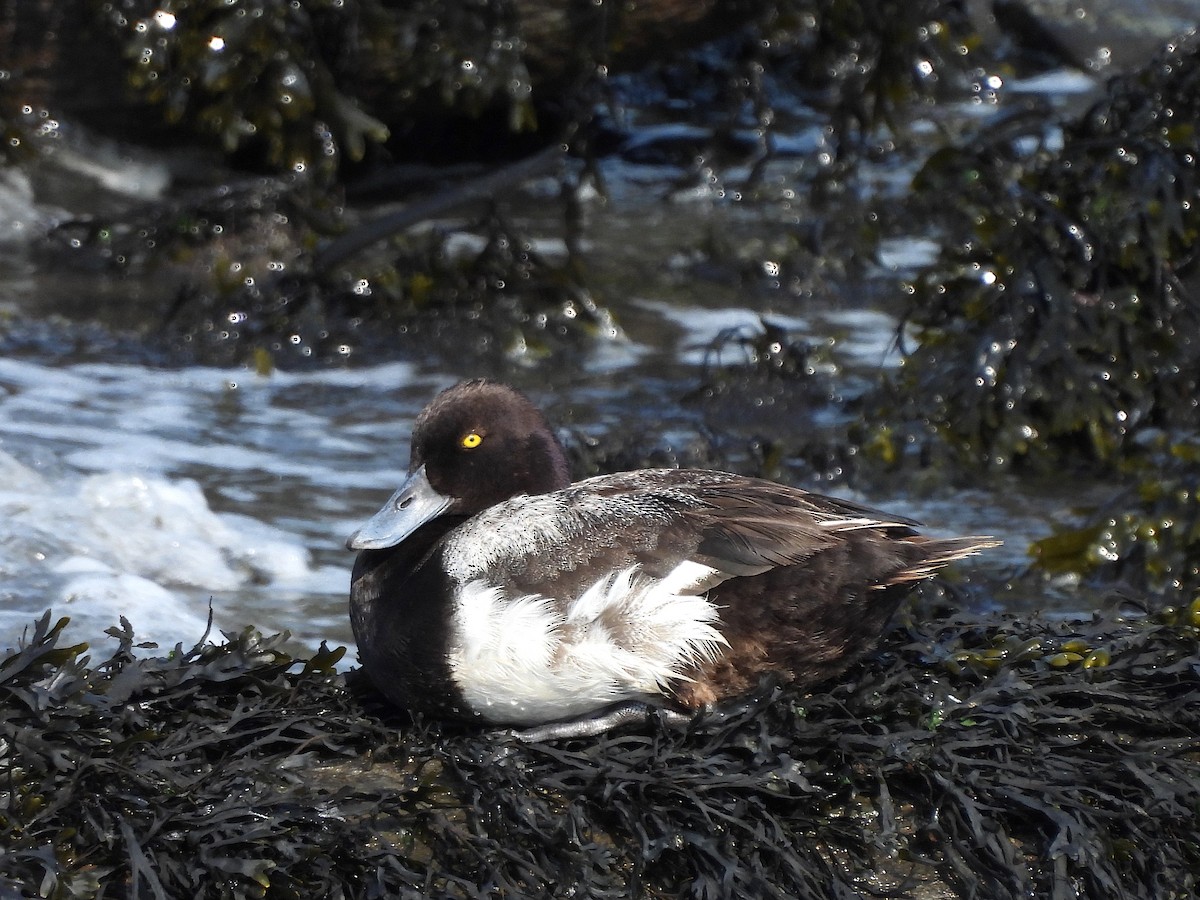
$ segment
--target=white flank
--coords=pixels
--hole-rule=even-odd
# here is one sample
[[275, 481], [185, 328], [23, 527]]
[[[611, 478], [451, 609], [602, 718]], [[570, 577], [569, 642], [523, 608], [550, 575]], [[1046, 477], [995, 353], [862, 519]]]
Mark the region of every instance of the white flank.
[[542, 596], [505, 597], [499, 589], [479, 579], [466, 584], [457, 592], [455, 616], [457, 640], [449, 658], [453, 674], [468, 703], [492, 721], [509, 724], [533, 724], [587, 714], [617, 701], [662, 693], [671, 681], [681, 678], [689, 666], [718, 657], [726, 641], [714, 627], [718, 610], [700, 594], [681, 593], [684, 584], [701, 584], [711, 579], [699, 570], [709, 568], [693, 564], [691, 569], [677, 570], [665, 579], [648, 578], [636, 566], [604, 578], [566, 605]]

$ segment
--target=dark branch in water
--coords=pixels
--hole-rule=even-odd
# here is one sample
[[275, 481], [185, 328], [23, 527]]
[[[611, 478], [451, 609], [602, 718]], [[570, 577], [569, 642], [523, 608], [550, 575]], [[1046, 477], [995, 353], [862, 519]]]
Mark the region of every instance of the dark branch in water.
[[418, 224], [462, 205], [490, 198], [499, 192], [516, 186], [528, 179], [554, 171], [564, 157], [563, 147], [556, 144], [528, 157], [414, 203], [365, 223], [345, 234], [324, 244], [316, 255], [313, 265], [315, 275], [319, 275], [342, 263], [368, 247]]

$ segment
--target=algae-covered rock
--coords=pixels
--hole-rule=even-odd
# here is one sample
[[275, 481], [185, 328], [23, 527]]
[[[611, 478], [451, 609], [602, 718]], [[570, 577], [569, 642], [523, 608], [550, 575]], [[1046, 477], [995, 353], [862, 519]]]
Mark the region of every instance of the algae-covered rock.
[[1200, 800], [1200, 699], [1197, 620], [1177, 612], [1160, 618], [1053, 623], [1013, 618], [984, 622], [950, 619], [899, 628], [878, 653], [824, 691], [804, 696], [765, 685], [745, 703], [700, 717], [684, 730], [657, 727], [583, 740], [524, 745], [503, 734], [448, 729], [388, 710], [335, 668], [340, 650], [293, 658], [281, 637], [265, 638], [250, 630], [156, 656], [137, 646], [129, 625], [113, 630], [117, 649], [91, 658], [47, 614], [0, 664], [0, 888], [48, 896], [345, 897], [621, 896], [640, 897], [866, 897], [884, 889], [915, 897], [1192, 896], [1200, 868], [1194, 813]]
[[[959, 238], [908, 287], [911, 298], [909, 321], [919, 342], [908, 357], [898, 386], [914, 419], [926, 419], [943, 440], [975, 464], [1004, 468], [1019, 463], [1057, 469], [1087, 465], [1110, 467], [1138, 452], [1141, 435], [1154, 428], [1172, 430], [1195, 421], [1195, 398], [1200, 391], [1200, 305], [1196, 289], [1195, 250], [1200, 233], [1200, 186], [1196, 163], [1200, 142], [1200, 40], [1193, 35], [1168, 46], [1140, 71], [1111, 80], [1105, 95], [1087, 113], [1056, 131], [1043, 119], [1017, 113], [958, 147], [935, 152], [916, 179], [916, 188], [938, 204], [937, 219]], [[953, 195], [953, 205], [932, 199]]]

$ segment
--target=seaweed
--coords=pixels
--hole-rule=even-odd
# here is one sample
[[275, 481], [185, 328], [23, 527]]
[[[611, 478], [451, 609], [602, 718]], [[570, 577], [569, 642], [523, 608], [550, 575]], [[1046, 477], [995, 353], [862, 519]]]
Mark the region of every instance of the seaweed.
[[1200, 308], [1195, 289], [1196, 246], [1200, 230], [1196, 157], [1200, 150], [1200, 38], [1193, 34], [1167, 46], [1141, 70], [1111, 79], [1104, 96], [1084, 115], [1058, 129], [1048, 127], [1043, 116], [1024, 109], [994, 122], [960, 146], [935, 152], [916, 179], [916, 187], [928, 198], [956, 197], [931, 213], [960, 239], [905, 289], [910, 296], [908, 321], [918, 332], [918, 346], [909, 353], [898, 388], [909, 419], [926, 421], [943, 442], [976, 466], [1088, 467], [1101, 472], [1139, 454], [1143, 434], [1193, 421], [1200, 359]]
[[935, 98], [962, 90], [994, 61], [994, 51], [978, 30], [968, 8], [945, 0], [856, 0], [788, 0], [763, 6], [756, 40], [760, 74], [787, 83], [829, 115], [839, 159], [853, 163], [867, 149], [909, 139], [903, 119], [912, 109]]
[[870, 400], [875, 424], [863, 443], [877, 458], [894, 465], [904, 448], [966, 471], [1013, 470], [1120, 478], [1122, 486], [1079, 525], [1035, 544], [1033, 552], [1044, 571], [1126, 581], [1138, 590], [1192, 591], [1198, 586], [1195, 399], [1200, 390], [1200, 297], [1197, 293], [1197, 249], [1200, 231], [1196, 158], [1200, 151], [1200, 40], [1194, 32], [1162, 48], [1141, 70], [1112, 78], [1100, 100], [1075, 120], [1050, 128], [1043, 110], [1025, 108], [1001, 117], [961, 146], [934, 152], [916, 179], [917, 194], [932, 198], [953, 194], [956, 202], [925, 210], [943, 227], [960, 238], [904, 289], [909, 294], [907, 324], [916, 338], [897, 377]]
[[96, 13], [124, 43], [129, 83], [165, 121], [209, 137], [229, 155], [237, 151], [256, 157], [275, 171], [311, 172], [327, 180], [336, 176], [344, 158], [358, 162], [371, 147], [388, 141], [392, 126], [404, 123], [415, 105], [427, 104], [444, 115], [478, 116], [491, 105], [503, 107], [515, 131], [530, 119], [529, 83], [510, 5], [496, 0], [451, 4], [428, 0], [396, 7], [378, 0], [315, 0], [306, 4], [259, 0], [233, 4], [220, 0], [188, 0], [165, 9], [141, 0], [119, 5], [95, 3]]
[[295, 169], [334, 178], [345, 160], [357, 162], [379, 145], [403, 159], [479, 158], [539, 143], [566, 123], [588, 121], [610, 71], [630, 71], [669, 61], [708, 40], [733, 35], [734, 67], [691, 61], [689, 104], [701, 111], [709, 100], [698, 89], [736, 80], [745, 90], [716, 87], [717, 93], [746, 100], [766, 126], [775, 115], [759, 88], [765, 80], [796, 81], [829, 108], [841, 148], [857, 146], [859, 136], [894, 125], [898, 112], [927, 97], [944, 82], [963, 82], [984, 44], [961, 5], [943, 0], [795, 0], [735, 3], [695, 8], [670, 3], [570, 8], [509, 0], [414, 0], [403, 5], [376, 0], [312, 0], [303, 4], [281, 0], [182, 0], [162, 8], [148, 0], [115, 4], [86, 0], [84, 6], [123, 46], [126, 79], [153, 116], [201, 135], [231, 155], [237, 151], [278, 171]]
[[[416, 352], [440, 341], [456, 360], [465, 344], [480, 349], [486, 363], [547, 358], [617, 332], [607, 306], [621, 288], [584, 254], [585, 200], [617, 138], [627, 156], [664, 142], [646, 122], [690, 122], [689, 137], [673, 155], [685, 182], [729, 165], [753, 170], [730, 196], [752, 200], [762, 213], [721, 213], [707, 261], [762, 289], [804, 295], [854, 264], [819, 245], [850, 242], [851, 254], [870, 255], [874, 227], [863, 227], [858, 209], [835, 217], [849, 225], [797, 225], [797, 186], [764, 175], [770, 161], [797, 153], [794, 131], [812, 127], [813, 104], [825, 110], [835, 125], [839, 166], [820, 151], [815, 172], [796, 175], [836, 191], [867, 145], [888, 154], [895, 122], [948, 85], [963, 92], [984, 51], [960, 5], [946, 0], [848, 2], [816, 0], [705, 6], [693, 12], [710, 26], [684, 27], [693, 13], [676, 4], [602, 5], [566, 10], [501, 0], [386, 2], [381, 0], [106, 2], [79, 0], [81, 22], [104, 26], [88, 49], [110, 66], [123, 51], [132, 128], [102, 123], [129, 142], [208, 143], [224, 152], [174, 168], [180, 178], [167, 199], [58, 222], [41, 251], [56, 263], [115, 273], [165, 276], [174, 296], [138, 314], [121, 295], [134, 328], [156, 329], [162, 353], [176, 360], [273, 366], [340, 364], [366, 350]], [[536, 148], [569, 146], [562, 189], [568, 222], [513, 223], [482, 207], [541, 168]], [[671, 33], [630, 56], [637, 21], [654, 6]], [[535, 251], [540, 227], [567, 247], [567, 263]], [[510, 162], [491, 173], [449, 165], [457, 160]], [[265, 177], [231, 176], [210, 166], [218, 158]], [[782, 261], [775, 275], [763, 274], [762, 254]], [[451, 211], [469, 218], [466, 230], [444, 220]], [[619, 60], [632, 75], [610, 79]]]
[[1145, 461], [1130, 466], [1130, 484], [1096, 508], [1089, 510], [1082, 524], [1061, 530], [1035, 542], [1031, 549], [1041, 569], [1050, 574], [1072, 573], [1124, 584], [1136, 591], [1159, 591], [1170, 597], [1200, 591], [1200, 437], [1173, 441], [1162, 433], [1144, 442]]
[[93, 663], [83, 646], [64, 646], [66, 620], [39, 619], [24, 643], [0, 662], [0, 892], [60, 897], [167, 896], [217, 897], [756, 896], [843, 898], [952, 891], [962, 897], [1191, 897], [1200, 885], [1196, 816], [1200, 808], [1199, 604], [1167, 615], [1055, 623], [1010, 617], [982, 622], [953, 617], [898, 626], [878, 653], [822, 692], [805, 695], [766, 682], [746, 701], [700, 716], [685, 730], [658, 725], [588, 740], [523, 745], [505, 734], [411, 719], [380, 704], [355, 675], [335, 670], [341, 651], [323, 647], [308, 660], [285, 653], [285, 638], [246, 631], [156, 656], [137, 646], [128, 622], [111, 632], [119, 645], [109, 657]]

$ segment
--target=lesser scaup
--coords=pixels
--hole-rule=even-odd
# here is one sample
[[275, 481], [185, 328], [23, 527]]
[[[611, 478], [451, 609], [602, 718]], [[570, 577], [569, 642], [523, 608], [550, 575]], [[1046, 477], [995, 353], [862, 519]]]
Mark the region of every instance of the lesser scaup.
[[387, 699], [410, 710], [518, 726], [544, 726], [525, 733], [535, 738], [596, 733], [621, 721], [646, 715], [649, 703], [690, 711], [745, 693], [767, 672], [808, 687], [830, 678], [872, 648], [907, 589], [947, 563], [997, 543], [984, 537], [934, 539], [918, 535], [911, 520], [764, 480], [712, 471], [656, 469], [611, 474], [571, 484], [565, 452], [543, 416], [523, 395], [505, 385], [474, 379], [441, 392], [417, 417], [412, 435], [409, 477], [378, 514], [348, 540], [348, 548], [360, 550], [351, 580], [351, 619], [363, 669]]

